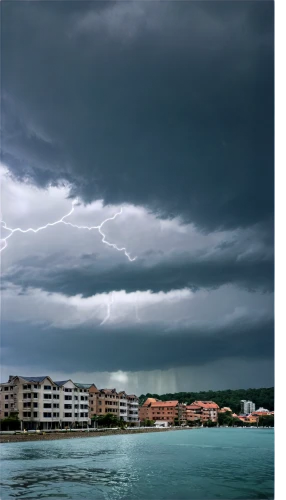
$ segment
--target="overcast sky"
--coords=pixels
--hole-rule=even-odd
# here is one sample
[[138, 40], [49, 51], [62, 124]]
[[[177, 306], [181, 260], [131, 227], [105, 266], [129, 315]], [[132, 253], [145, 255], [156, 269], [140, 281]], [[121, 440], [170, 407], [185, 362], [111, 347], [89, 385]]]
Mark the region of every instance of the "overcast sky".
[[[2, 2], [2, 67], [1, 248], [1, 312], [2, 382], [11, 375], [47, 375], [59, 379], [70, 378], [79, 382], [93, 382], [99, 387], [113, 387], [136, 393], [258, 387], [274, 385], [273, 360], [274, 328], [273, 289], [274, 142], [273, 9], [272, 1], [213, 1], [189, 2], [133, 1], [101, 2]], [[36, 229], [58, 222], [36, 232], [12, 232], [13, 228]]]

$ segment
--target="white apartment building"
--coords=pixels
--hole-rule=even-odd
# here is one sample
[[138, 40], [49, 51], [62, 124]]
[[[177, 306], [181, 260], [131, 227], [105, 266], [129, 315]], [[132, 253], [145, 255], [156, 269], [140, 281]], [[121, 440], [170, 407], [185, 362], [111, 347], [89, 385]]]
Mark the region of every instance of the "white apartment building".
[[89, 390], [78, 386], [70, 380], [65, 381], [56, 381], [55, 384], [60, 388], [60, 405], [61, 427], [71, 427], [73, 428], [90, 425], [89, 412]]
[[128, 420], [128, 398], [127, 394], [123, 391], [122, 391], [118, 393], [119, 399], [119, 412], [118, 416], [119, 418], [121, 417], [126, 423]]
[[127, 398], [127, 422], [132, 423], [136, 425], [140, 425], [139, 418], [139, 398], [135, 395], [128, 395]]
[[71, 380], [58, 382], [54, 382], [49, 376], [37, 377], [10, 376], [8, 382], [0, 385], [0, 418], [8, 417], [12, 412], [17, 412], [21, 425], [21, 429], [41, 429], [46, 430], [59, 428], [85, 426], [89, 423], [88, 412], [88, 390], [79, 389]]
[[252, 401], [242, 400], [241, 401], [241, 413], [244, 414], [249, 414], [255, 411], [255, 405]]

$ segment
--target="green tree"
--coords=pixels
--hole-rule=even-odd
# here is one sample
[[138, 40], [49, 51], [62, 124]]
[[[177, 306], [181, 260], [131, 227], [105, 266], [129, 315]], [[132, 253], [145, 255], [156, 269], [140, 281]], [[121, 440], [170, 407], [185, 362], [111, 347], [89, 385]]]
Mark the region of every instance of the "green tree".
[[18, 416], [18, 412], [11, 412], [9, 417], [7, 417], [0, 421], [0, 430], [5, 431], [7, 431], [20, 430], [21, 426], [20, 420], [19, 420]]
[[217, 403], [221, 407], [230, 407], [234, 413], [240, 413], [241, 406], [240, 405], [240, 401], [244, 399], [253, 401], [257, 407], [262, 407], [266, 408], [270, 411], [274, 411], [274, 388], [245, 389], [216, 391], [184, 392], [181, 392], [172, 394], [170, 393], [161, 395], [148, 393], [147, 395], [142, 394], [139, 399], [140, 406], [150, 397], [162, 400], [162, 401], [177, 400], [181, 403], [185, 403], [189, 404], [197, 400], [209, 401], [211, 400]]

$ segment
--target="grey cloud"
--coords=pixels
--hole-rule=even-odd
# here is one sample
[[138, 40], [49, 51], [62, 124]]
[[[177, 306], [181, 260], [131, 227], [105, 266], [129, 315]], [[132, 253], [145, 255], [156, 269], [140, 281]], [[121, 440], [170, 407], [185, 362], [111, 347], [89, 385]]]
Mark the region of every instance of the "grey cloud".
[[[5, 99], [3, 108], [4, 118], [11, 115], [19, 117], [2, 134], [3, 159], [15, 175], [24, 178], [28, 172], [20, 166], [28, 166], [30, 179], [41, 185], [64, 178], [73, 183], [73, 192], [88, 201], [103, 197], [106, 203], [128, 202], [143, 205], [160, 214], [170, 217], [178, 214], [206, 229], [246, 226], [273, 216], [273, 2], [136, 2], [128, 6], [111, 3], [43, 2], [5, 2], [2, 6], [2, 86]], [[136, 19], [136, 30], [126, 38], [127, 30], [110, 30], [110, 23], [130, 23]], [[90, 25], [78, 30], [78, 24], [90, 15]], [[39, 131], [37, 137], [30, 137], [26, 129]], [[49, 145], [38, 137], [49, 137]]]
[[103, 269], [99, 266], [96, 255], [84, 255], [75, 261], [71, 259], [67, 262], [59, 255], [52, 255], [46, 258], [30, 257], [18, 263], [3, 275], [3, 280], [26, 287], [40, 288], [50, 292], [60, 292], [70, 296], [80, 294], [86, 297], [99, 293], [122, 290], [129, 292], [150, 290], [156, 292], [174, 289], [190, 288], [196, 290], [201, 288], [212, 289], [217, 288], [225, 284], [234, 284], [245, 289], [269, 292], [273, 291], [274, 266], [271, 259], [247, 259], [237, 260], [236, 255], [226, 258], [222, 256], [214, 256], [207, 259], [191, 258], [186, 254], [173, 255], [171, 259], [162, 258], [159, 262], [149, 264], [147, 259], [142, 259], [132, 263], [126, 263], [119, 265], [111, 265], [107, 268]]
[[207, 332], [199, 327], [170, 329], [166, 332], [157, 330], [156, 326], [147, 328], [138, 326], [131, 329], [107, 328], [99, 330], [95, 328], [81, 328], [65, 330], [37, 327], [25, 323], [19, 324], [2, 322], [2, 344], [7, 356], [20, 368], [31, 365], [35, 368], [45, 365], [46, 370], [58, 370], [59, 365], [63, 371], [70, 372], [76, 366], [77, 371], [93, 372], [98, 371], [115, 371], [119, 370], [134, 371], [161, 369], [190, 365], [199, 366], [225, 358], [238, 358], [273, 359], [274, 337], [273, 318], [267, 317], [262, 320], [236, 320], [223, 326], [215, 325]]

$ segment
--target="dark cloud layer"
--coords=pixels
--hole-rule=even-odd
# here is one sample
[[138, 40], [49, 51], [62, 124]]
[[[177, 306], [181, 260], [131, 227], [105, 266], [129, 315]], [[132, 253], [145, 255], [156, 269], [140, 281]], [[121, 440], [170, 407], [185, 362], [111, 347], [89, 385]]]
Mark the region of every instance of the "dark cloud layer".
[[2, 2], [2, 42], [3, 160], [17, 177], [27, 177], [41, 186], [64, 178], [73, 183], [73, 191], [88, 201], [103, 197], [106, 203], [129, 202], [146, 206], [159, 213], [169, 216], [178, 214], [204, 228], [246, 226], [273, 217], [273, 2], [91, 2]]
[[6, 281], [19, 285], [24, 288], [31, 287], [38, 288], [51, 292], [60, 292], [68, 296], [80, 294], [86, 297], [115, 290], [124, 290], [128, 292], [151, 290], [155, 292], [186, 288], [195, 290], [200, 288], [213, 289], [226, 284], [235, 284], [240, 287], [252, 290], [273, 291], [273, 280], [274, 270], [272, 260], [260, 259], [236, 260], [236, 256], [227, 259], [221, 258], [204, 260], [196, 259], [191, 260], [186, 254], [178, 255], [171, 260], [164, 260], [151, 266], [144, 260], [134, 262], [131, 267], [129, 262], [103, 270], [99, 266], [96, 257], [92, 256], [79, 259], [75, 262], [63, 262], [61, 258], [57, 263], [57, 256], [52, 255], [47, 259], [32, 257], [21, 262], [3, 276], [3, 287]]
[[26, 366], [45, 366], [46, 370], [59, 370], [69, 372], [72, 366], [78, 371], [91, 372], [95, 370], [100, 371], [113, 371], [122, 370], [133, 371], [163, 369], [187, 365], [198, 366], [223, 358], [264, 359], [273, 358], [273, 319], [265, 317], [264, 321], [258, 320], [235, 321], [227, 326], [214, 325], [208, 332], [202, 327], [168, 329], [168, 331], [158, 331], [157, 326], [145, 328], [136, 327], [136, 331], [127, 327], [114, 329], [110, 328], [98, 329], [88, 327], [64, 330], [36, 327], [29, 325], [13, 323], [5, 326], [2, 338], [2, 346], [6, 356], [13, 360], [13, 365]]

